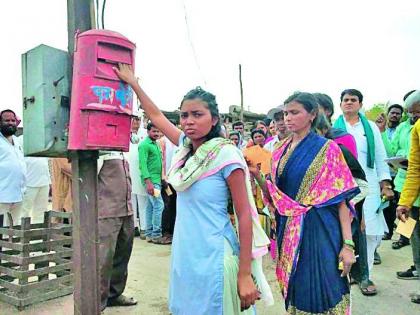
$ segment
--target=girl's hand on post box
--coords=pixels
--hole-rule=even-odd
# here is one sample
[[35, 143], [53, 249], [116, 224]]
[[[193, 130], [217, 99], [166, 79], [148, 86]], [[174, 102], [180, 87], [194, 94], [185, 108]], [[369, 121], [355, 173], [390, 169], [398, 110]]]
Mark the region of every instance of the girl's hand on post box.
[[117, 75], [120, 79], [121, 80], [132, 86], [137, 83], [137, 78], [136, 78], [132, 69], [130, 65], [126, 64], [119, 63], [118, 65], [118, 69], [117, 67], [113, 67], [113, 69]]

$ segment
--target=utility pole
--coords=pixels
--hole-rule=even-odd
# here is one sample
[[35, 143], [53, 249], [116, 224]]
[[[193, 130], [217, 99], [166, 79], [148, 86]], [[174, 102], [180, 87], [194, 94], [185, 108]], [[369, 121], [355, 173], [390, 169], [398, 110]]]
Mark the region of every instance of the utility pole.
[[241, 105], [240, 120], [243, 121], [244, 115], [244, 110], [243, 97], [243, 93], [242, 76], [242, 68], [240, 63], [239, 66], [239, 77], [240, 87]]
[[[97, 181], [97, 167], [98, 151], [71, 151], [72, 172], [73, 216], [73, 260], [75, 285], [74, 292], [74, 314], [79, 315], [100, 315], [99, 264], [98, 253], [99, 249], [98, 226]], [[75, 44], [75, 35], [76, 31], [83, 32], [95, 27], [94, 8], [93, 0], [67, 0], [68, 26], [68, 49], [70, 60], [70, 83], [72, 79], [72, 63]]]

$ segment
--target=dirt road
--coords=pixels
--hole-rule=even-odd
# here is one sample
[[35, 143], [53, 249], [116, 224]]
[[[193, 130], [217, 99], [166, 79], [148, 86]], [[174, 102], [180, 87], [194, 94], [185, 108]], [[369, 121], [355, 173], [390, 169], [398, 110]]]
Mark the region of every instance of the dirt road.
[[[149, 244], [136, 238], [132, 257], [130, 262], [128, 286], [125, 293], [134, 297], [140, 302], [136, 307], [122, 308], [109, 308], [103, 313], [107, 315], [121, 314], [128, 315], [140, 315], [169, 314], [167, 306], [167, 299], [170, 253], [170, 247], [166, 246]], [[376, 297], [364, 297], [355, 285], [352, 289], [353, 315], [409, 315], [420, 314], [420, 305], [416, 305], [410, 302], [409, 293], [415, 290], [416, 285], [420, 288], [420, 281], [410, 281], [398, 280], [395, 276], [395, 271], [404, 269], [412, 264], [411, 247], [406, 247], [400, 250], [391, 250], [391, 241], [385, 241], [379, 251], [382, 257], [383, 263], [374, 267], [373, 279], [377, 284], [379, 292]], [[0, 303], [0, 315], [14, 314], [25, 315], [68, 315], [73, 314], [73, 304], [72, 295], [29, 307], [22, 312], [18, 312], [14, 307]], [[280, 296], [274, 273], [274, 265], [267, 256], [265, 263], [266, 274], [276, 297], [276, 304], [268, 309], [259, 303], [258, 308], [258, 314], [265, 315], [281, 315], [285, 314], [283, 301]]]

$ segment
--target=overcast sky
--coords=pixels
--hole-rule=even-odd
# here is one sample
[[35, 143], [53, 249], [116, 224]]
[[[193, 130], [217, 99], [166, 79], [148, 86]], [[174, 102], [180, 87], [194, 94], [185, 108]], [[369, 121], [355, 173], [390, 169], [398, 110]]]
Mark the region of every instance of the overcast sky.
[[[365, 96], [365, 106], [387, 101], [400, 102], [405, 92], [420, 87], [420, 1], [360, 1], [314, 0], [298, 1], [262, 0], [256, 1], [232, 0], [108, 0], [105, 15], [105, 28], [121, 32], [137, 44], [136, 71], [145, 90], [162, 109], [172, 110], [177, 108], [183, 95], [191, 88], [201, 86], [216, 94], [221, 112], [227, 112], [229, 105], [240, 104], [238, 73], [238, 64], [242, 63], [245, 106], [255, 112], [265, 112], [278, 105], [294, 91], [324, 92], [332, 97], [337, 108], [341, 90], [348, 88], [359, 88]], [[14, 0], [0, 3], [0, 27], [4, 43], [0, 52], [3, 68], [0, 80], [3, 91], [0, 109], [11, 107], [21, 114], [21, 54], [41, 43], [62, 49], [67, 48], [66, 0]]]

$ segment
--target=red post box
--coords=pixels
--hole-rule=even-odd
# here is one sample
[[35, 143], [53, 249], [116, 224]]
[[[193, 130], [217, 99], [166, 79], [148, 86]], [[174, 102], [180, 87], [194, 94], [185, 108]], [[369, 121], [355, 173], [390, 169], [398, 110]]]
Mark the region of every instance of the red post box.
[[73, 70], [68, 150], [114, 150], [129, 151], [130, 130], [133, 101], [133, 94], [131, 88], [120, 80], [112, 69], [120, 63], [130, 64], [134, 70], [135, 45], [119, 33], [106, 30], [90, 30], [76, 35]]

